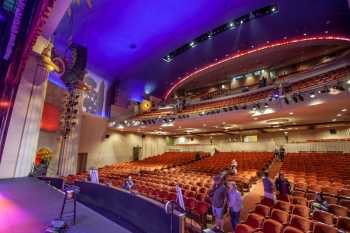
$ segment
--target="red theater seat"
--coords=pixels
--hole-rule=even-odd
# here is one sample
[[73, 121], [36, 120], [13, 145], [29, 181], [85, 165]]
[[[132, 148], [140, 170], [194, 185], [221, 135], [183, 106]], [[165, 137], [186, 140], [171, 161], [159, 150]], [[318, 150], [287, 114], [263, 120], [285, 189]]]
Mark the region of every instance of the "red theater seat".
[[313, 233], [338, 233], [338, 229], [329, 225], [328, 225], [321, 223], [315, 223], [315, 224], [314, 228]]

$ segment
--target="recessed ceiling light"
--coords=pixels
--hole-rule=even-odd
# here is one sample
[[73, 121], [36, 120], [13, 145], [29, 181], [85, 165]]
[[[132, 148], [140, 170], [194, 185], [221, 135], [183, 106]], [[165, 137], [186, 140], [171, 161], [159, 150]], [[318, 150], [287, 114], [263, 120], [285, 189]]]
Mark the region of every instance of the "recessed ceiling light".
[[337, 117], [341, 117], [343, 115], [339, 113], [338, 112]]
[[294, 115], [294, 112], [290, 112], [289, 115]]
[[332, 119], [333, 122], [337, 121], [337, 119]]
[[345, 108], [340, 111], [345, 112], [348, 110]]
[[255, 120], [258, 120], [258, 118], [256, 117], [252, 118]]

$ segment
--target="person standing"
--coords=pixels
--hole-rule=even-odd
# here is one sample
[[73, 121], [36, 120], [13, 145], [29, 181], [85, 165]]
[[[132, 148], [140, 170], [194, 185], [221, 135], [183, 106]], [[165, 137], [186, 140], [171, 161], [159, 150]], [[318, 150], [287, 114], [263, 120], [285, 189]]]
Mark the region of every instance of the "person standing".
[[242, 207], [242, 199], [241, 194], [237, 189], [236, 183], [234, 182], [232, 182], [228, 184], [228, 203], [229, 211], [231, 219], [231, 223], [233, 231], [235, 231], [236, 227], [236, 226], [239, 222], [240, 218], [240, 211]]
[[274, 201], [275, 199], [273, 192], [274, 191], [273, 184], [271, 180], [268, 176], [268, 172], [264, 172], [262, 182], [263, 182], [264, 192], [264, 198], [270, 199]]
[[222, 178], [219, 174], [214, 177], [214, 184], [212, 188], [209, 192], [209, 196], [211, 197], [212, 207], [212, 211], [215, 218], [215, 223], [214, 230], [217, 231], [222, 231], [223, 233], [224, 221], [225, 208], [226, 202], [227, 192], [226, 188], [223, 183]]
[[129, 191], [133, 188], [134, 184], [134, 183], [131, 176], [129, 176], [126, 180], [123, 186], [124, 189]]
[[283, 173], [280, 173], [278, 177], [275, 181], [275, 187], [278, 192], [280, 196], [286, 197], [290, 194], [290, 190], [291, 186], [289, 182], [285, 177]]
[[285, 156], [285, 149], [281, 144], [280, 148], [279, 153], [280, 160], [283, 161]]

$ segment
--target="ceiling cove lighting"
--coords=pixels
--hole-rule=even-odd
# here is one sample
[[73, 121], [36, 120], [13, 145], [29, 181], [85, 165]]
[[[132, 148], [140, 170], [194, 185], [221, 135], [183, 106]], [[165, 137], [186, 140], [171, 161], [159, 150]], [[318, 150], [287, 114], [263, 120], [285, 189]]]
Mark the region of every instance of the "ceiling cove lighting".
[[172, 51], [161, 59], [167, 62], [171, 62], [175, 57], [185, 52], [190, 49], [195, 47], [200, 43], [213, 38], [213, 37], [226, 31], [234, 29], [243, 24], [255, 19], [266, 16], [270, 15], [275, 14], [278, 12], [278, 7], [275, 5], [270, 5], [266, 6], [250, 12], [235, 19], [221, 25], [215, 28], [210, 31], [203, 34], [197, 37], [189, 43], [186, 44]]
[[232, 55], [216, 62], [212, 63], [197, 70], [193, 72], [178, 80], [175, 84], [171, 86], [169, 90], [165, 93], [164, 97], [165, 101], [172, 93], [175, 90], [182, 84], [195, 76], [216, 66], [224, 63], [230, 61], [234, 60], [247, 55], [263, 51], [268, 49], [285, 46], [299, 43], [303, 42], [324, 40], [331, 41], [343, 41], [350, 42], [350, 37], [334, 36], [328, 35], [326, 36], [316, 36], [304, 37], [300, 38], [300, 37], [288, 40], [277, 41], [277, 42], [266, 45], [266, 44], [262, 46], [252, 49], [239, 52]]

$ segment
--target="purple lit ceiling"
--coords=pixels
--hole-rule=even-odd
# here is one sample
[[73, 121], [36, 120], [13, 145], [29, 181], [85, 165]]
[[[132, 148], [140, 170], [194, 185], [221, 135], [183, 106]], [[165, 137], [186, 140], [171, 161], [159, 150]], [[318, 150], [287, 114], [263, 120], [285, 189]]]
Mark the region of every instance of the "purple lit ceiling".
[[[71, 33], [74, 42], [79, 43], [88, 47], [88, 70], [108, 80], [120, 80], [120, 94], [132, 99], [140, 100], [146, 90], [152, 95], [161, 97], [177, 79], [192, 71], [197, 67], [203, 66], [232, 53], [249, 48], [252, 45], [257, 45], [271, 41], [303, 35], [305, 32], [309, 35], [316, 35], [323, 34], [326, 30], [330, 34], [350, 35], [350, 11], [346, 0], [305, 0], [301, 1], [281, 0], [222, 0], [218, 1], [208, 0], [196, 0], [190, 1], [176, 0], [153, 0], [149, 1], [141, 0], [118, 1], [114, 0], [100, 0], [94, 1], [94, 5], [91, 10], [82, 1], [81, 6], [73, 6], [73, 17], [65, 16], [56, 31], [54, 38], [55, 43], [63, 52]], [[278, 13], [249, 22], [234, 30], [227, 31], [205, 42], [177, 57], [170, 63], [163, 61], [162, 57], [196, 37], [220, 25], [245, 14], [252, 10], [260, 8], [272, 4], [277, 4], [279, 9]]]

